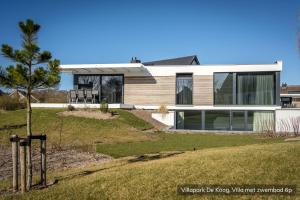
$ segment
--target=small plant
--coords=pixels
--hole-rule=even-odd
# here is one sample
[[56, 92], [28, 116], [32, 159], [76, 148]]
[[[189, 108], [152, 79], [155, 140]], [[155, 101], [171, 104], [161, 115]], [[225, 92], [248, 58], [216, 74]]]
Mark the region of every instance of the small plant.
[[75, 109], [75, 107], [71, 105], [68, 105], [67, 110], [70, 111], [74, 111]]
[[167, 114], [168, 112], [168, 110], [166, 106], [164, 105], [160, 105], [159, 109], [158, 110], [159, 113], [163, 114]]
[[105, 99], [101, 101], [100, 110], [101, 112], [106, 113], [108, 112], [108, 104]]

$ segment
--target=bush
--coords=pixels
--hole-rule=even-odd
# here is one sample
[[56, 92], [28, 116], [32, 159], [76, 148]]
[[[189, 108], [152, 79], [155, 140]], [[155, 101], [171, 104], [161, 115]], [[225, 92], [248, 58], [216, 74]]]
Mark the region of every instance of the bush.
[[21, 102], [16, 98], [11, 97], [7, 95], [2, 95], [0, 98], [0, 109], [5, 110], [13, 110], [22, 109], [26, 108], [26, 104], [25, 102]]
[[168, 112], [168, 110], [166, 106], [164, 105], [160, 105], [159, 109], [158, 110], [159, 113], [163, 114], [167, 114]]
[[71, 105], [68, 105], [67, 110], [70, 111], [74, 111], [75, 109], [75, 107]]
[[101, 103], [100, 107], [100, 111], [104, 113], [107, 113], [108, 111], [108, 102], [107, 104], [106, 100], [103, 100]]

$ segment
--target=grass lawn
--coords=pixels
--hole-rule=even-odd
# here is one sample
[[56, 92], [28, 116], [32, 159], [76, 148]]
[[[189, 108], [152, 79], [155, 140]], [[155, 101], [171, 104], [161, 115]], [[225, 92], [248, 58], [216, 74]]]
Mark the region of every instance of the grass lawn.
[[[152, 125], [138, 118], [131, 113], [123, 110], [116, 110], [120, 115], [118, 118], [109, 120], [103, 120], [91, 119], [76, 117], [61, 117], [56, 114], [64, 109], [33, 109], [33, 117], [32, 121], [33, 127], [33, 134], [45, 133], [48, 136], [48, 145], [59, 145], [61, 137], [61, 146], [89, 146], [98, 143], [114, 143], [129, 142], [150, 140], [157, 139], [152, 135], [141, 130], [152, 128]], [[18, 110], [15, 111], [0, 112], [0, 141], [1, 145], [9, 145], [9, 140], [10, 135], [15, 134], [22, 136], [26, 135], [26, 110]], [[13, 128], [6, 128], [9, 126]]]
[[259, 135], [249, 135], [251, 134], [243, 135], [220, 135], [211, 133], [205, 134], [172, 134], [161, 133], [157, 134], [161, 139], [153, 141], [133, 142], [129, 143], [107, 144], [101, 144], [97, 145], [97, 152], [98, 152], [110, 155], [116, 158], [121, 157], [135, 155], [139, 155], [152, 153], [156, 153], [164, 151], [187, 151], [196, 149], [200, 149], [218, 147], [222, 147], [237, 146], [253, 144], [257, 144], [272, 143], [281, 142], [284, 140], [281, 138], [264, 138]]
[[[44, 190], [34, 190], [24, 195], [18, 195], [2, 197], [9, 199], [15, 198], [22, 199], [286, 199], [286, 196], [211, 196], [179, 196], [176, 191], [179, 184], [201, 184], [205, 185], [210, 184], [293, 184], [300, 185], [300, 146], [300, 142], [290, 142], [288, 143], [258, 144], [235, 147], [226, 147], [205, 149], [186, 153], [167, 158], [144, 162], [127, 163], [125, 159], [117, 160], [111, 163], [87, 168], [54, 173], [50, 175], [50, 179], [57, 178], [58, 183]], [[287, 199], [295, 199], [299, 198], [299, 191], [296, 197], [292, 197]]]

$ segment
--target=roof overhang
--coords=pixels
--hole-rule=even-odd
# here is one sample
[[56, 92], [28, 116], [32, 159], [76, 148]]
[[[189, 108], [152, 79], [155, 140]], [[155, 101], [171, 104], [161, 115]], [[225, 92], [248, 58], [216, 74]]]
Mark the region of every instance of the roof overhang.
[[137, 73], [144, 72], [145, 69], [142, 63], [128, 63], [126, 64], [78, 64], [60, 65], [60, 67], [61, 71], [65, 73], [80, 74], [120, 74], [133, 73]]

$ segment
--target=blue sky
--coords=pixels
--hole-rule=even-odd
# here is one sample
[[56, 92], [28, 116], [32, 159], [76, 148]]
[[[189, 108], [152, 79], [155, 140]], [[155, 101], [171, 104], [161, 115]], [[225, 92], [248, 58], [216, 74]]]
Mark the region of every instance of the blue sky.
[[[300, 0], [250, 0], [214, 0], [200, 1], [184, 0], [180, 1], [158, 0], [116, 1], [112, 0], [103, 1], [51, 0], [47, 1], [33, 0], [20, 1], [10, 0], [2, 0], [0, 4], [0, 44], [7, 43], [15, 47], [20, 47], [20, 33], [17, 26], [19, 21], [31, 18], [42, 26], [39, 36], [39, 42], [42, 50], [50, 50], [55, 58], [60, 59], [62, 64], [98, 63], [112, 63], [129, 62], [130, 58], [135, 56], [145, 61], [197, 54], [201, 64], [237, 64], [272, 63], [276, 60], [283, 60], [282, 81], [291, 84], [300, 84], [300, 59], [298, 50], [297, 37], [299, 24], [298, 19], [298, 13], [300, 6]], [[72, 77], [68, 75], [62, 75], [61, 89], [68, 89], [72, 87]], [[5, 66], [9, 63], [4, 58], [0, 56], [0, 65]]]

